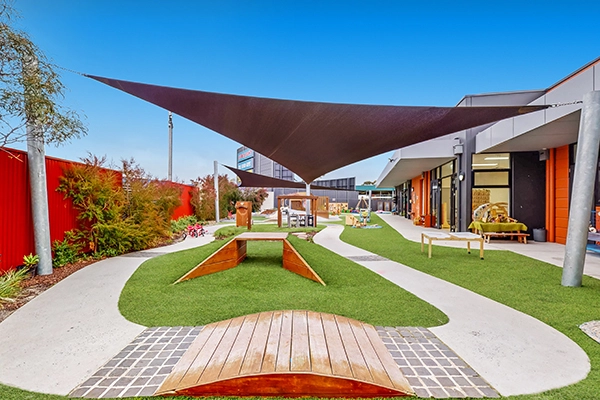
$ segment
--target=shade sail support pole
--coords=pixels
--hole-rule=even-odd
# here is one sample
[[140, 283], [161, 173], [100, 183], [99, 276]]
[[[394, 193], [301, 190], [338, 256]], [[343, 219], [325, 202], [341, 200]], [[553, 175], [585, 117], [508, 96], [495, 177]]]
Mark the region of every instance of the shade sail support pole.
[[562, 286], [581, 287], [584, 267], [591, 209], [593, 200], [594, 184], [598, 169], [598, 157], [600, 142], [600, 91], [594, 91], [585, 94], [583, 98], [583, 105], [581, 115], [571, 201], [570, 205], [569, 218], [562, 277]]

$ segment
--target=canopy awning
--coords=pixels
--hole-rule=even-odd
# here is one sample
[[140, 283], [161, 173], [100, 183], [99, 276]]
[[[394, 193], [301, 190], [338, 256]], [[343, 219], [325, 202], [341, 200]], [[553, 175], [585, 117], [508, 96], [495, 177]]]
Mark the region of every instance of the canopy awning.
[[[306, 189], [306, 184], [302, 182], [298, 182], [275, 178], [259, 174], [248, 172], [225, 165], [222, 165], [237, 175], [241, 182], [240, 187], [269, 188], [285, 188]], [[339, 189], [334, 187], [330, 187], [315, 185], [311, 185], [311, 189], [326, 190], [348, 190], [346, 189]]]
[[367, 105], [312, 102], [264, 98], [207, 92], [167, 87], [85, 75], [147, 101], [206, 127], [254, 150], [290, 169], [308, 183], [333, 170], [376, 155], [444, 135], [511, 117], [543, 109], [550, 106], [434, 107]]

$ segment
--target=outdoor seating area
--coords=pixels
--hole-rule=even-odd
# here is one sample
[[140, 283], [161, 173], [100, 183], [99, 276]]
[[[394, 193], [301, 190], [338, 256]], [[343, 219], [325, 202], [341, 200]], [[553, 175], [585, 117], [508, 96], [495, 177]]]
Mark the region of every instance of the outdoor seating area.
[[506, 208], [508, 204], [500, 202], [501, 203], [485, 203], [476, 208], [473, 212], [473, 220], [467, 228], [478, 234], [484, 239], [486, 243], [489, 243], [491, 238], [508, 238], [512, 240], [516, 238], [519, 243], [526, 243], [529, 236], [525, 231], [528, 229], [526, 225], [509, 216]]

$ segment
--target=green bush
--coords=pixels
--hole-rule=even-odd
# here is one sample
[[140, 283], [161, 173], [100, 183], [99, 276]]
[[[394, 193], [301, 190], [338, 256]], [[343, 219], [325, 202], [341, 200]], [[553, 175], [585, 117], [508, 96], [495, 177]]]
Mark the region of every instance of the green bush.
[[12, 270], [5, 273], [4, 275], [0, 276], [0, 303], [9, 302], [20, 293], [21, 289], [20, 284], [27, 276], [29, 270], [25, 268], [18, 270]]
[[[75, 208], [79, 210], [80, 229], [75, 234], [85, 246], [89, 246], [96, 256], [113, 256], [132, 251], [136, 251], [155, 246], [171, 238], [171, 229], [170, 220], [173, 212], [181, 203], [181, 189], [167, 182], [158, 181], [150, 176], [132, 160], [123, 160], [122, 173], [104, 168], [105, 158], [90, 156], [84, 160], [87, 165], [75, 165], [65, 170], [58, 189], [73, 201]], [[72, 249], [68, 249], [67, 243], [60, 243], [59, 248], [65, 252], [59, 252], [61, 263], [73, 255]]]
[[199, 222], [195, 215], [191, 215], [193, 216], [189, 216], [181, 217], [176, 220], [172, 220], [171, 223], [171, 233], [179, 233], [187, 229], [187, 226], [195, 224]]
[[55, 240], [52, 245], [53, 251], [53, 267], [61, 267], [76, 262], [80, 256], [83, 246], [83, 245], [78, 242], [74, 231], [65, 232], [65, 237], [63, 241]]

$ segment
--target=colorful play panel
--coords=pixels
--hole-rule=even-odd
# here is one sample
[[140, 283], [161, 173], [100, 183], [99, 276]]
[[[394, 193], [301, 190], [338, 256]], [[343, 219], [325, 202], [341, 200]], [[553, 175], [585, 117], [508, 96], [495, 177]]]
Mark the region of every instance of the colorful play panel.
[[258, 313], [210, 324], [204, 327], [156, 392], [157, 395], [216, 396], [275, 396], [298, 397], [310, 396], [329, 397], [372, 397], [413, 396], [414, 392], [387, 349], [375, 328], [371, 325], [337, 315], [305, 311], [288, 311]]
[[201, 263], [179, 279], [176, 283], [233, 268], [240, 264], [247, 257], [247, 241], [251, 240], [272, 241], [281, 241], [283, 244], [283, 268], [295, 273], [306, 278], [325, 285], [325, 283], [319, 276], [306, 262], [299, 253], [295, 250], [287, 239], [287, 233], [271, 232], [246, 232], [234, 238], [214, 253]]

